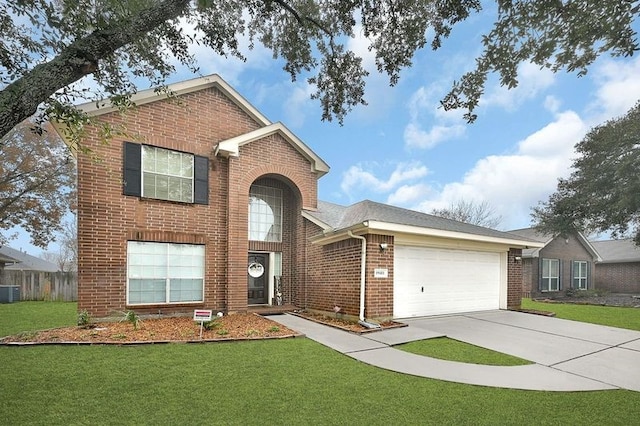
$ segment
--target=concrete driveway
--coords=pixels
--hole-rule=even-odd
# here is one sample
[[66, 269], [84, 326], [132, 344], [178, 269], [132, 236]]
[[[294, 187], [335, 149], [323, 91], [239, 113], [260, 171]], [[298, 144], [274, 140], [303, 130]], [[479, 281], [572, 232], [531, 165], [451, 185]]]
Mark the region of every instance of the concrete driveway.
[[[384, 330], [358, 335], [317, 323], [292, 315], [277, 315], [270, 318], [304, 334], [309, 338], [362, 362], [382, 368], [406, 374], [475, 385], [546, 391], [586, 391], [616, 389], [621, 388], [640, 392], [640, 332], [627, 330], [510, 311], [488, 311], [447, 316], [429, 317], [401, 320], [407, 327]], [[493, 366], [463, 363], [436, 359], [406, 352], [392, 347], [398, 344], [443, 336], [530, 360], [535, 364], [519, 366]]]
[[600, 382], [615, 387], [640, 391], [640, 332], [512, 311], [488, 311], [449, 316], [430, 317], [402, 320], [410, 329], [441, 334], [451, 338], [522, 358], [553, 369]]

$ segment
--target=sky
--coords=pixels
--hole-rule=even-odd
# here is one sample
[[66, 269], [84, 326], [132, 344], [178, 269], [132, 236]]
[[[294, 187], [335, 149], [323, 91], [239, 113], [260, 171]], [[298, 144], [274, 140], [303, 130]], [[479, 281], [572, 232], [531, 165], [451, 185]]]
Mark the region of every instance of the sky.
[[[377, 73], [365, 38], [359, 33], [348, 46], [362, 56], [370, 75], [367, 79], [366, 98], [368, 105], [356, 107], [345, 119], [342, 127], [336, 122], [322, 122], [319, 102], [309, 99], [313, 89], [302, 78], [293, 84], [279, 61], [273, 60], [271, 52], [259, 47], [245, 51], [247, 62], [215, 56], [203, 48], [194, 48], [202, 75], [217, 73], [270, 120], [283, 123], [332, 168], [318, 183], [318, 199], [348, 206], [365, 199], [429, 213], [435, 208], [445, 208], [461, 200], [488, 204], [503, 219], [497, 229], [508, 230], [531, 226], [531, 209], [555, 191], [558, 178], [569, 177], [575, 146], [592, 127], [624, 114], [640, 99], [640, 55], [628, 58], [600, 57], [583, 77], [563, 72], [553, 73], [530, 64], [519, 66], [519, 87], [509, 90], [500, 86], [495, 76], [491, 77], [476, 112], [479, 118], [472, 124], [467, 124], [461, 111], [444, 112], [438, 102], [450, 89], [452, 82], [471, 69], [481, 48], [481, 35], [488, 31], [494, 17], [489, 10], [456, 27], [436, 53], [428, 47], [417, 52], [411, 67], [402, 71], [398, 85], [390, 88], [387, 76]], [[22, 233], [10, 246], [37, 255], [42, 251], [28, 244], [28, 236]], [[168, 82], [177, 82], [198, 76], [180, 69]]]

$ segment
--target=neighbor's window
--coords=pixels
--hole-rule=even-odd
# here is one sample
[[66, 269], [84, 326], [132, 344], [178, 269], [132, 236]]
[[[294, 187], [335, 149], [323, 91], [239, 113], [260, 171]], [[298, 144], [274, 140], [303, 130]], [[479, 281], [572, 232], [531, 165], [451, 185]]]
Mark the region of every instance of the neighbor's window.
[[200, 245], [143, 242], [129, 241], [127, 253], [128, 285], [127, 304], [154, 304], [165, 303], [198, 302], [203, 301], [205, 247]]
[[249, 207], [249, 240], [255, 241], [282, 242], [282, 191], [276, 188], [254, 185], [250, 188]]
[[194, 181], [194, 156], [190, 154], [144, 145], [142, 151], [142, 196], [144, 197], [183, 202], [193, 203]]
[[542, 265], [541, 288], [542, 291], [559, 291], [559, 271], [560, 271], [558, 259], [542, 259]]
[[573, 261], [573, 288], [578, 289], [587, 289], [588, 261]]

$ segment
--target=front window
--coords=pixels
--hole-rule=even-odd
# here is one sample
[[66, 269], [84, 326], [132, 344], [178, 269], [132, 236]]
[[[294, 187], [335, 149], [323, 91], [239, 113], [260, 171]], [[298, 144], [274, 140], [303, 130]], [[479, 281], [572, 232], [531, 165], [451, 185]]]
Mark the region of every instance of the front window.
[[141, 242], [129, 241], [127, 253], [128, 283], [127, 304], [159, 304], [170, 303], [199, 302], [203, 301], [205, 250], [204, 245]]
[[194, 155], [166, 149], [144, 145], [142, 151], [142, 196], [150, 198], [191, 203], [193, 202], [194, 168]]
[[541, 289], [543, 291], [559, 291], [559, 259], [542, 259], [542, 266]]
[[573, 288], [580, 289], [587, 289], [587, 276], [588, 272], [587, 271], [588, 263], [585, 261], [573, 261]]
[[253, 241], [282, 242], [282, 191], [276, 188], [253, 185], [250, 190], [249, 205], [249, 240]]

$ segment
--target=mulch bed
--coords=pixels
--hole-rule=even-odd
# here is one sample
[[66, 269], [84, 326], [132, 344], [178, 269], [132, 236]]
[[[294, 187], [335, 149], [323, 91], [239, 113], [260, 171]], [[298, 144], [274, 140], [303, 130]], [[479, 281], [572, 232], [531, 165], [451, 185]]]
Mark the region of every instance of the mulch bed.
[[193, 342], [268, 339], [300, 336], [300, 334], [267, 318], [254, 314], [231, 314], [215, 320], [215, 328], [209, 330], [203, 329], [200, 338], [200, 322], [194, 322], [191, 317], [176, 317], [153, 319], [143, 319], [135, 330], [131, 322], [115, 322], [95, 323], [88, 327], [68, 327], [32, 332], [27, 332], [0, 338], [0, 344], [120, 344], [158, 343], [179, 342]]
[[344, 318], [339, 314], [335, 316], [306, 312], [295, 312], [292, 314], [306, 319], [346, 331], [359, 334], [379, 331], [394, 328], [405, 327], [408, 325], [392, 321], [388, 321], [380, 323], [380, 328], [371, 329], [364, 326], [355, 321]]

